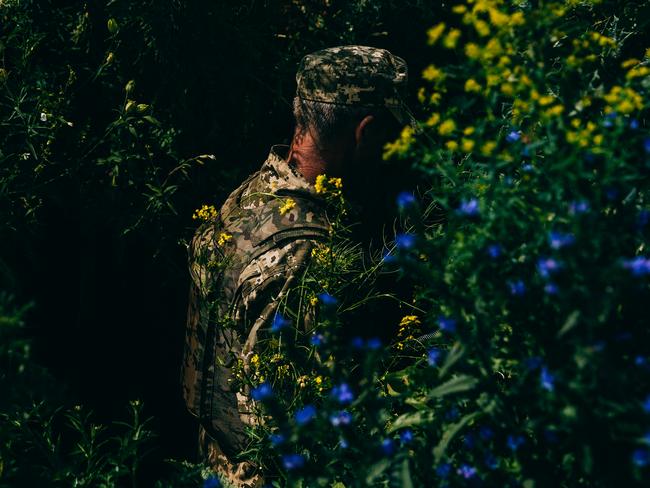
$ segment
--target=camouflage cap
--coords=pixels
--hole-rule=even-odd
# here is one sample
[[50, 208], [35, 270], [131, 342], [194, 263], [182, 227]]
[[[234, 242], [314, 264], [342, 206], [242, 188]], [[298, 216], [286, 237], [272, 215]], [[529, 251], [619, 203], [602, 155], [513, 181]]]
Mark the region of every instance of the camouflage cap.
[[409, 124], [418, 131], [419, 125], [404, 102], [408, 79], [408, 70], [406, 61], [384, 49], [358, 45], [344, 45], [325, 49], [305, 55], [300, 62], [296, 77], [297, 87], [296, 96], [306, 100], [329, 103], [370, 107], [375, 106], [384, 106], [404, 125]]

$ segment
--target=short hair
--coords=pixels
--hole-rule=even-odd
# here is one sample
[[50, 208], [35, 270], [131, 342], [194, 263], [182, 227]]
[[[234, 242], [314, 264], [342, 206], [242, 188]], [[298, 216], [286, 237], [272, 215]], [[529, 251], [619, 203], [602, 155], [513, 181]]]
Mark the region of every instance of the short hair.
[[382, 123], [391, 123], [395, 118], [384, 106], [374, 106], [368, 107], [330, 103], [306, 100], [296, 96], [293, 101], [293, 111], [296, 128], [300, 133], [310, 132], [319, 148], [325, 147], [339, 138], [342, 134], [356, 126], [360, 120], [369, 115], [373, 115]]

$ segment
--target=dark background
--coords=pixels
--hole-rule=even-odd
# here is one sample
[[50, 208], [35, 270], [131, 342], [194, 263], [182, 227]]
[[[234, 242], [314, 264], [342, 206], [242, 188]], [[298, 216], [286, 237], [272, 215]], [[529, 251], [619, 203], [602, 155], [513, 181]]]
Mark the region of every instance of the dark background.
[[[2, 159], [5, 183], [0, 194], [0, 211], [5, 223], [0, 238], [0, 276], [3, 289], [14, 293], [19, 303], [32, 301], [36, 304], [26, 318], [36, 360], [49, 368], [69, 403], [82, 403], [93, 410], [101, 422], [123, 416], [128, 400], [141, 398], [161, 438], [156, 457], [192, 458], [197, 428], [182, 404], [178, 381], [187, 303], [186, 242], [196, 225], [191, 212], [205, 203], [218, 207], [228, 193], [264, 161], [272, 144], [289, 143], [292, 130], [291, 104], [296, 64], [305, 53], [331, 46], [356, 43], [386, 48], [409, 62], [412, 108], [422, 70], [434, 54], [426, 46], [426, 29], [438, 21], [433, 1], [246, 1], [219, 2], [147, 1], [56, 2], [39, 0], [5, 12], [2, 28], [2, 61], [8, 76], [3, 105]], [[133, 132], [125, 125], [110, 129], [125, 101], [124, 85], [134, 79], [136, 87], [127, 97], [146, 105], [160, 125], [132, 120]], [[152, 200], [153, 188], [171, 186], [164, 178], [179, 162], [205, 153], [216, 157], [190, 166], [184, 178], [171, 179], [174, 187], [167, 196]], [[21, 124], [9, 93], [19, 94], [24, 88], [28, 96], [19, 106], [29, 123]], [[395, 173], [381, 170], [372, 177], [379, 191], [389, 181], [395, 186]], [[38, 116], [44, 110], [51, 114], [52, 125], [39, 123]], [[18, 156], [33, 150], [40, 157], [23, 160]], [[110, 18], [118, 28], [107, 28]]]

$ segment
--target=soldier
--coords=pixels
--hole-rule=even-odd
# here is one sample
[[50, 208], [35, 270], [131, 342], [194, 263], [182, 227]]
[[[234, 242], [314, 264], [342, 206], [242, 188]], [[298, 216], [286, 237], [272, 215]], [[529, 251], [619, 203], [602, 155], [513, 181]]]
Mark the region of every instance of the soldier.
[[368, 183], [368, 176], [381, 157], [384, 144], [395, 138], [405, 123], [419, 128], [403, 101], [407, 82], [407, 67], [404, 60], [383, 49], [353, 45], [329, 48], [306, 55], [301, 61], [296, 77], [297, 89], [294, 101], [295, 131], [290, 145], [273, 145], [263, 166], [229, 196], [218, 213], [198, 228], [187, 251], [191, 278], [184, 363], [181, 378], [186, 405], [199, 421], [199, 455], [221, 476], [237, 487], [260, 487], [264, 482], [262, 473], [249, 462], [236, 460], [236, 456], [247, 447], [245, 427], [256, 422], [247, 393], [231, 390], [232, 368], [239, 360], [245, 367], [254, 349], [259, 331], [269, 327], [279, 302], [307, 263], [313, 244], [327, 237], [329, 229], [327, 206], [315, 183], [319, 175], [342, 178], [347, 198], [359, 198]]

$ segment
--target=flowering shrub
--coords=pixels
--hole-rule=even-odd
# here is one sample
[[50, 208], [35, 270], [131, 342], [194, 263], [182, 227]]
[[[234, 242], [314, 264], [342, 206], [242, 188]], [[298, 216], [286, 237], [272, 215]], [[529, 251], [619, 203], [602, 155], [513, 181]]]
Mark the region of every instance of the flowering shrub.
[[[277, 476], [274, 486], [641, 486], [650, 480], [650, 341], [644, 305], [649, 298], [650, 259], [645, 250], [650, 212], [647, 206], [650, 139], [646, 126], [650, 54], [631, 31], [635, 10], [620, 13], [615, 2], [553, 2], [541, 4], [475, 0], [453, 5], [447, 18], [426, 33], [435, 62], [424, 69], [418, 94], [425, 113], [422, 135], [406, 127], [398, 140], [386, 145], [384, 157], [413, 162], [431, 184], [419, 198], [408, 192], [397, 198], [405, 227], [375, 266], [360, 274], [361, 255], [336, 231], [329, 246], [318, 249], [311, 269], [280, 313], [295, 326], [269, 332], [264, 354], [276, 354], [284, 366], [267, 369], [258, 403], [266, 416], [250, 454]], [[402, 302], [403, 318], [393, 324], [373, 323], [374, 330], [395, 330], [391, 345], [373, 336], [355, 337], [355, 309], [381, 297], [360, 287], [386, 271], [414, 280], [411, 300]], [[314, 316], [311, 329], [301, 322], [304, 316]]]

